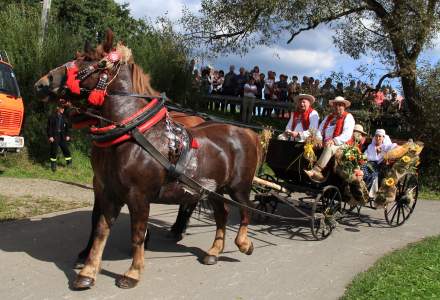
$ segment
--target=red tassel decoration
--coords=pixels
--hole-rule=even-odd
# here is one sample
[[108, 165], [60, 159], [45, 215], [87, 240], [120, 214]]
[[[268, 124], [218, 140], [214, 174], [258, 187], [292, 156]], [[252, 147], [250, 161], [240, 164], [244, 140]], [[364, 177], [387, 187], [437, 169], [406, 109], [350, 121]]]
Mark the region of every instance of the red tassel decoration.
[[75, 78], [77, 78], [78, 68], [74, 63], [73, 66], [68, 68], [66, 73], [67, 77], [66, 85], [69, 90], [74, 94], [80, 95], [80, 81]]
[[88, 98], [88, 102], [93, 105], [97, 106], [101, 106], [104, 102], [104, 99], [106, 95], [106, 90], [101, 90], [96, 89], [92, 90]]
[[196, 149], [198, 149], [200, 145], [199, 144], [198, 142], [194, 137], [191, 142], [191, 148]]

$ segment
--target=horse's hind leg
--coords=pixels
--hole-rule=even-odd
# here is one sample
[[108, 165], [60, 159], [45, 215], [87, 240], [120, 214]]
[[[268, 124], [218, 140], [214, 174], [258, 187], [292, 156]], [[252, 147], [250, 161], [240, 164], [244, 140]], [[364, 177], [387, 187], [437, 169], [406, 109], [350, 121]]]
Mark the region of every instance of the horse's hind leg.
[[196, 203], [184, 204], [179, 205], [179, 210], [178, 215], [175, 222], [172, 226], [170, 231], [170, 235], [177, 241], [179, 241], [183, 238], [183, 234], [186, 230], [189, 222], [189, 220], [193, 212], [197, 205], [197, 201]]
[[[240, 208], [240, 216], [241, 218], [240, 225], [235, 241], [235, 243], [241, 252], [246, 254], [251, 255], [254, 249], [252, 241], [249, 239], [248, 235], [249, 215], [249, 211], [244, 208]], [[241, 192], [235, 192], [230, 194], [231, 198], [236, 201], [244, 204], [248, 203], [249, 196], [250, 192], [245, 192], [239, 191]]]
[[73, 288], [78, 289], [85, 289], [93, 286], [98, 272], [99, 272], [102, 259], [102, 254], [108, 237], [110, 232], [110, 229], [120, 212], [121, 206], [115, 204], [111, 202], [107, 202], [104, 210], [99, 215], [95, 232], [92, 246], [85, 264], [73, 283]]
[[219, 254], [223, 252], [225, 241], [226, 222], [227, 222], [228, 211], [223, 202], [217, 201], [213, 201], [212, 204], [214, 211], [214, 215], [216, 223], [216, 233], [214, 241], [211, 247], [208, 251], [206, 256], [203, 259], [203, 263], [208, 265], [212, 265], [217, 263]]
[[129, 203], [128, 206], [130, 212], [131, 224], [131, 231], [132, 235], [131, 239], [132, 243], [132, 254], [133, 258], [132, 263], [128, 271], [124, 273], [125, 274], [116, 280], [116, 285], [121, 288], [132, 288], [136, 286], [140, 279], [141, 273], [144, 268], [144, 244], [145, 240], [149, 214], [150, 204], [145, 201], [143, 197], [139, 197], [140, 200], [135, 203]]

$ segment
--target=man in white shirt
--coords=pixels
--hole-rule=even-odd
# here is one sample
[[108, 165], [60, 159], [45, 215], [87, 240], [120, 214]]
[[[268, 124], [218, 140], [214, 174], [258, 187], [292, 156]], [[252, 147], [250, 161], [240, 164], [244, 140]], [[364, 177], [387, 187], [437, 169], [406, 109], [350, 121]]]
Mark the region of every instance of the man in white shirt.
[[284, 133], [278, 136], [278, 139], [283, 140], [287, 140], [291, 139], [296, 141], [303, 142], [310, 136], [310, 129], [318, 130], [319, 120], [319, 116], [316, 110], [312, 109], [312, 105], [315, 101], [315, 98], [311, 95], [305, 94], [301, 94], [294, 97], [294, 102], [296, 105], [296, 110], [292, 113]]
[[339, 96], [334, 99], [329, 101], [329, 103], [333, 108], [334, 112], [326, 117], [321, 123], [318, 130], [317, 136], [323, 141], [324, 149], [319, 159], [311, 171], [305, 171], [310, 178], [315, 181], [322, 182], [324, 178], [322, 171], [339, 148], [346, 144], [353, 144], [353, 139], [352, 139], [355, 121], [352, 115], [345, 110], [352, 104], [349, 101], [340, 96]]
[[242, 111], [241, 115], [242, 117], [242, 122], [246, 123], [250, 123], [255, 102], [256, 95], [258, 91], [253, 77], [248, 78], [248, 82], [244, 85], [244, 89]]

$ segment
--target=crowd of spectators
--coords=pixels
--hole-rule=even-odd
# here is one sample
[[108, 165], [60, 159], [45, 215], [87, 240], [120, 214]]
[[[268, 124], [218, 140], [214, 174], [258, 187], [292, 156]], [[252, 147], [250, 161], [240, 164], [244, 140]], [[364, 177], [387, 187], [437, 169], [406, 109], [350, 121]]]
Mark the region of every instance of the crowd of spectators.
[[[240, 67], [237, 74], [234, 65], [231, 65], [227, 74], [222, 70], [217, 70], [209, 66], [201, 69], [201, 73], [197, 70], [194, 71], [194, 83], [203, 95], [222, 95], [238, 97], [246, 98], [276, 101], [277, 102], [292, 102], [294, 97], [299, 94], [312, 94], [317, 100], [317, 104], [324, 108], [327, 105], [329, 100], [333, 99], [337, 96], [342, 96], [348, 99], [354, 104], [358, 103], [363, 105], [368, 103], [382, 111], [397, 110], [401, 110], [403, 99], [396, 91], [386, 87], [378, 91], [374, 90], [372, 86], [361, 81], [351, 80], [345, 88], [342, 82], [337, 82], [335, 86], [332, 78], [327, 78], [323, 84], [317, 79], [305, 75], [300, 83], [298, 76], [294, 75], [289, 78], [286, 74], [277, 74], [273, 71], [268, 71], [267, 74], [261, 72], [258, 66], [253, 67], [249, 72], [244, 67]], [[290, 114], [286, 111], [281, 109], [272, 109], [257, 107], [254, 108], [252, 103], [250, 103], [251, 109], [254, 115], [270, 116], [274, 116], [282, 118], [288, 118]], [[222, 103], [214, 101], [208, 104], [210, 110], [223, 110]], [[230, 112], [235, 113], [237, 109], [236, 105], [230, 105]]]

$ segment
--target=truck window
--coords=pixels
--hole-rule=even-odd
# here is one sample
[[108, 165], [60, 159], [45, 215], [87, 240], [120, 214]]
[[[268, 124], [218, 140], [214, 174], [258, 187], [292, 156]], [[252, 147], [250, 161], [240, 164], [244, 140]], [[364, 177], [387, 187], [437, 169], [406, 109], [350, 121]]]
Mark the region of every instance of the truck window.
[[12, 70], [9, 66], [2, 63], [0, 63], [0, 93], [5, 93], [14, 96], [19, 97], [20, 95], [17, 83], [15, 77], [15, 75]]

